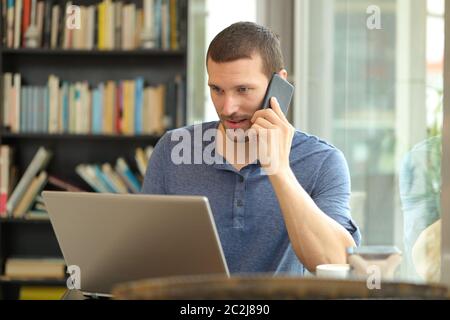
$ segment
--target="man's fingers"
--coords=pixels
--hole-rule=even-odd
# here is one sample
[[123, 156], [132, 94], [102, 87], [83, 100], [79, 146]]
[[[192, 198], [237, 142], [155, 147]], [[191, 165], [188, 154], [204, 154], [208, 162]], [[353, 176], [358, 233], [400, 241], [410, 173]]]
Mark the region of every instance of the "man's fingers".
[[282, 110], [276, 97], [272, 97], [271, 100], [271, 106], [275, 113], [278, 115], [280, 119], [287, 122], [288, 121], [286, 117], [286, 116]]
[[267, 120], [273, 124], [274, 125], [281, 125], [284, 123], [283, 122], [280, 118], [275, 112], [275, 111], [270, 108], [266, 108], [268, 109], [259, 110], [255, 112], [251, 120], [252, 123], [255, 123], [257, 118], [263, 118]]
[[258, 117], [255, 122], [257, 124], [262, 127], [267, 129], [271, 129], [275, 127], [277, 127], [273, 125], [273, 124], [264, 118], [260, 117]]

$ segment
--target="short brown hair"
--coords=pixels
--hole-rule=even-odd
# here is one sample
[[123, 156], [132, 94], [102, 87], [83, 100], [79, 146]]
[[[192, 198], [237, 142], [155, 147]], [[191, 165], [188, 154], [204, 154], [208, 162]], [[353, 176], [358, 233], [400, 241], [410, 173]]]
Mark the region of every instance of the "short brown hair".
[[231, 25], [219, 33], [212, 41], [209, 46], [206, 58], [206, 65], [209, 58], [216, 62], [229, 62], [244, 58], [250, 58], [254, 53], [259, 53], [263, 62], [263, 71], [270, 79], [273, 73], [280, 72], [284, 67], [283, 57], [280, 44], [279, 36], [267, 28], [252, 22], [238, 22]]

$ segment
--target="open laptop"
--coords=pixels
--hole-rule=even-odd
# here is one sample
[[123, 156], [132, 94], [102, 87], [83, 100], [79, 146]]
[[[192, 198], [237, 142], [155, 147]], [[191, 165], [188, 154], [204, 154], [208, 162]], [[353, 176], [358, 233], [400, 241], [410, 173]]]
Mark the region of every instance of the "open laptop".
[[228, 269], [209, 204], [208, 198], [199, 196], [144, 195], [134, 194], [107, 194], [78, 192], [45, 191], [41, 192], [67, 266], [79, 266], [79, 286], [84, 295], [109, 296], [115, 284], [155, 277], [212, 274], [229, 275]]

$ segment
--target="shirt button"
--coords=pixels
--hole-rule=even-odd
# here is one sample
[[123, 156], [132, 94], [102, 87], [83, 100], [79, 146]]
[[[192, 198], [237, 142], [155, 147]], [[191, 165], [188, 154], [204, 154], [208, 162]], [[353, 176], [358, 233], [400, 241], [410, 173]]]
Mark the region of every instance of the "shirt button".
[[243, 201], [239, 199], [238, 201], [237, 199], [237, 205], [238, 207], [242, 207], [243, 205]]
[[239, 182], [242, 182], [240, 183], [244, 182], [244, 177], [243, 176], [239, 176]]

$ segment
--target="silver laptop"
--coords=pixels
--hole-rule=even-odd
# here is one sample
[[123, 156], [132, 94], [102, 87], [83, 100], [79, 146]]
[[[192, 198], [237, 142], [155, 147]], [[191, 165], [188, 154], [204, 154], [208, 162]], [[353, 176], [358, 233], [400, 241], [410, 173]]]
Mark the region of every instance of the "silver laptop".
[[67, 265], [79, 268], [79, 286], [84, 295], [109, 296], [115, 284], [155, 277], [212, 274], [229, 275], [228, 269], [207, 197], [195, 196], [146, 195], [85, 193], [52, 191], [42, 192], [52, 225]]

